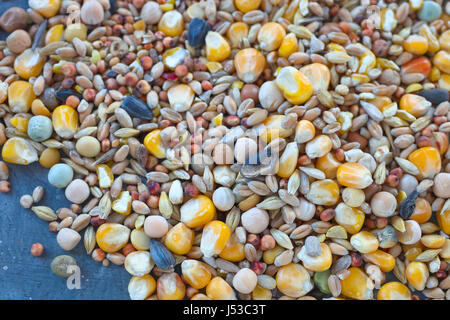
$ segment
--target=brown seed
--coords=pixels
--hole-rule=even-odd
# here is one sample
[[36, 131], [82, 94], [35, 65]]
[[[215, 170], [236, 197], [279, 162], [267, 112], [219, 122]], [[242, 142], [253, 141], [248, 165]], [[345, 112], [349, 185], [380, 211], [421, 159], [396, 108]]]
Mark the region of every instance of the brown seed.
[[12, 7], [10, 8], [4, 12], [0, 18], [0, 26], [7, 32], [13, 32], [14, 30], [21, 29], [25, 28], [27, 24], [27, 14], [24, 9], [23, 9], [19, 7]]

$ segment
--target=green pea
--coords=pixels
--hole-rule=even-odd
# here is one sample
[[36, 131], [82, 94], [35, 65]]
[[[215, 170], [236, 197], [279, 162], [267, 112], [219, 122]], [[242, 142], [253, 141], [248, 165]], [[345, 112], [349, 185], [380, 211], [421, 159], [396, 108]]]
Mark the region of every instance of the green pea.
[[328, 279], [331, 274], [331, 272], [328, 268], [328, 270], [321, 272], [317, 272], [315, 273], [313, 278], [316, 286], [317, 286], [322, 293], [327, 294], [331, 294], [331, 291], [329, 290], [328, 283]]

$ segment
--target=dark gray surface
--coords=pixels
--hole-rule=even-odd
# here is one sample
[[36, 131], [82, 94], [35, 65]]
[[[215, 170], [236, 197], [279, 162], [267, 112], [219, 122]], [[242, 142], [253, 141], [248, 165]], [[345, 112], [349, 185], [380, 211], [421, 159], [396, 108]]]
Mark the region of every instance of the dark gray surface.
[[[29, 210], [23, 209], [19, 203], [20, 196], [27, 193], [31, 194], [35, 186], [40, 185], [45, 188], [45, 196], [39, 204], [48, 206], [55, 210], [61, 207], [71, 205], [64, 197], [64, 191], [55, 188], [48, 184], [47, 177], [48, 169], [41, 167], [37, 162], [29, 166], [12, 165], [8, 164], [12, 189], [8, 194], [0, 194], [0, 299], [129, 299], [127, 289], [130, 276], [124, 268], [112, 265], [105, 267], [94, 261], [86, 254], [82, 241], [70, 254], [76, 259], [81, 270], [81, 289], [68, 290], [65, 279], [55, 276], [50, 269], [50, 263], [55, 256], [67, 253], [56, 244], [56, 235], [48, 231], [48, 223], [39, 219]], [[27, 0], [13, 0], [7, 1], [1, 0], [0, 5], [0, 14], [12, 6], [20, 6], [26, 8]], [[42, 243], [45, 249], [44, 254], [40, 257], [33, 257], [30, 252], [31, 245], [36, 242]], [[0, 38], [5, 39], [7, 35], [5, 32], [0, 32]]]

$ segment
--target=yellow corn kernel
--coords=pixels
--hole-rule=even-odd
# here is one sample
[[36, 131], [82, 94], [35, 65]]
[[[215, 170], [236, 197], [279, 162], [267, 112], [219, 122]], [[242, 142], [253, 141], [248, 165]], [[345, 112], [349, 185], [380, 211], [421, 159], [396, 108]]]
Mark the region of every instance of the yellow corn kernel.
[[383, 58], [377, 58], [376, 61], [378, 65], [378, 67], [381, 67], [381, 69], [387, 69], [385, 68], [392, 69], [398, 71], [400, 71], [400, 69], [399, 67], [394, 61]]
[[100, 188], [110, 188], [114, 180], [114, 176], [111, 169], [108, 165], [102, 164], [96, 166], [96, 170], [98, 179], [98, 183]]
[[446, 210], [445, 212], [442, 212], [442, 210], [439, 210], [436, 215], [437, 221], [442, 231], [448, 235], [450, 235], [450, 210]]
[[336, 43], [329, 43], [326, 47], [327, 51], [331, 52], [334, 51], [345, 52], [346, 54], [346, 49], [342, 46]]
[[450, 30], [446, 30], [446, 31], [442, 33], [439, 37], [439, 42], [441, 49], [446, 51], [450, 51]]
[[24, 113], [28, 112], [30, 108], [33, 101], [36, 97], [33, 90], [33, 85], [29, 82], [18, 80], [20, 81], [15, 81], [9, 85], [8, 92], [8, 103], [12, 112], [16, 113]]
[[356, 86], [361, 84], [370, 82], [370, 78], [366, 75], [362, 74], [356, 74], [356, 73], [351, 75], [352, 84]]
[[192, 104], [195, 95], [193, 89], [189, 86], [185, 84], [179, 84], [171, 87], [167, 92], [170, 105], [175, 111], [180, 112], [188, 111]]
[[219, 255], [220, 258], [233, 262], [239, 262], [245, 259], [245, 254], [244, 245], [238, 241], [238, 240], [235, 234], [231, 235], [225, 247], [221, 252]]
[[182, 34], [184, 27], [184, 20], [182, 15], [176, 10], [172, 10], [172, 11], [165, 12], [161, 18], [158, 24], [158, 30], [162, 32], [167, 36], [174, 37], [179, 36]]
[[156, 288], [156, 282], [150, 274], [145, 275], [140, 277], [134, 275], [130, 280], [128, 287], [128, 291], [130, 295], [130, 300], [144, 300], [149, 297], [153, 294]]
[[109, 253], [113, 253], [118, 251], [124, 247], [128, 242], [130, 234], [130, 229], [123, 225], [118, 223], [105, 223], [100, 225], [96, 232], [96, 241], [99, 247], [104, 251]]
[[404, 252], [404, 256], [410, 261], [413, 261], [422, 253], [422, 249], [418, 247], [413, 247], [408, 249]]
[[295, 142], [300, 143], [308, 142], [309, 141], [313, 139], [315, 135], [315, 128], [313, 124], [308, 120], [300, 120], [297, 124], [295, 130]]
[[364, 254], [364, 256], [367, 260], [368, 261], [380, 267], [380, 269], [384, 272], [388, 272], [392, 271], [395, 266], [395, 259], [392, 255], [381, 250], [376, 250], [372, 252]]
[[396, 28], [397, 24], [397, 20], [395, 16], [395, 12], [391, 9], [389, 8], [382, 8], [380, 12], [380, 16], [381, 28], [386, 32], [390, 32], [394, 30]]
[[421, 224], [427, 222], [431, 217], [432, 213], [431, 206], [427, 200], [423, 198], [420, 197], [416, 199], [415, 203], [415, 207], [410, 219], [414, 220], [418, 223]]
[[339, 193], [339, 188], [336, 182], [330, 179], [321, 180], [315, 181], [311, 184], [310, 189], [306, 196], [309, 201], [317, 205], [321, 205], [330, 206], [336, 204], [339, 199], [340, 191]]
[[[72, 42], [73, 38], [77, 37], [78, 38], [83, 41], [87, 39], [87, 27], [85, 24], [81, 23], [73, 23], [68, 25], [64, 31], [64, 39], [68, 42]], [[97, 51], [93, 49], [92, 54], [93, 55], [94, 55], [94, 51]]]
[[234, 0], [234, 3], [237, 9], [242, 12], [245, 13], [249, 12], [250, 11], [258, 9], [259, 6], [261, 2], [261, 0]]
[[308, 142], [307, 143], [305, 147], [305, 151], [309, 158], [313, 159], [321, 157], [330, 152], [333, 146], [331, 139], [326, 135], [318, 135], [312, 140]]
[[446, 51], [442, 50], [438, 52], [437, 53], [433, 58], [433, 64], [441, 71], [448, 74], [450, 73], [450, 53]]
[[276, 285], [279, 291], [284, 294], [290, 297], [297, 298], [305, 295], [313, 289], [313, 284], [311, 280], [310, 275], [306, 269], [302, 265], [295, 263], [290, 263], [290, 264], [280, 267], [276, 275]]
[[271, 300], [272, 298], [272, 291], [259, 285], [257, 285], [251, 294], [252, 296], [252, 300]]
[[187, 50], [180, 47], [175, 47], [164, 52], [162, 56], [162, 61], [165, 67], [166, 67], [170, 70], [174, 70], [177, 66], [184, 63], [185, 58], [189, 56], [189, 52]]
[[149, 152], [154, 156], [160, 159], [166, 158], [165, 157], [165, 150], [164, 143], [160, 134], [161, 130], [154, 130], [149, 133], [146, 136], [144, 140], [144, 145]]
[[319, 63], [313, 63], [300, 68], [300, 70], [309, 80], [312, 83], [315, 94], [321, 91], [327, 91], [331, 80], [331, 73], [329, 69], [326, 65]]
[[206, 36], [205, 40], [206, 52], [207, 59], [210, 61], [222, 61], [226, 59], [230, 54], [231, 50], [230, 46], [226, 40], [218, 33], [213, 31], [209, 31]]
[[406, 286], [399, 282], [389, 282], [383, 285], [379, 290], [377, 296], [377, 300], [411, 300], [411, 293], [407, 286]]
[[363, 211], [358, 208], [353, 208], [348, 206], [344, 203], [339, 203], [335, 210], [336, 213], [335, 220], [338, 224], [344, 227], [349, 234], [355, 234], [360, 231], [364, 223], [365, 215]]
[[194, 228], [198, 227], [203, 226], [213, 220], [215, 215], [216, 211], [215, 207], [211, 199], [203, 195], [199, 195], [194, 197], [182, 205], [180, 209], [181, 221], [186, 224], [190, 228]]
[[427, 24], [425, 24], [420, 28], [420, 32], [419, 32], [422, 37], [426, 38], [428, 47], [428, 51], [429, 53], [433, 53], [437, 52], [440, 48], [440, 43]]
[[138, 250], [149, 250], [149, 245], [150, 239], [145, 233], [142, 229], [133, 229], [130, 235], [130, 240], [133, 246]]
[[142, 20], [139, 20], [133, 24], [133, 28], [136, 30], [138, 30], [145, 31], [146, 27], [146, 25], [145, 21], [141, 19]]
[[441, 78], [441, 74], [440, 70], [436, 67], [432, 67], [432, 68], [428, 77], [428, 79], [432, 82], [437, 82]]
[[52, 115], [52, 124], [55, 131], [59, 136], [65, 139], [69, 139], [73, 137], [78, 128], [78, 112], [73, 108], [67, 105], [61, 105], [54, 109]]
[[418, 95], [412, 94], [404, 94], [400, 100], [399, 105], [400, 109], [407, 111], [409, 113], [415, 117], [420, 117], [426, 113], [430, 108], [431, 106], [431, 102], [427, 101], [424, 97]]
[[414, 261], [410, 263], [409, 263], [407, 267], [406, 268], [405, 275], [407, 280], [409, 284], [417, 290], [420, 291], [425, 289], [426, 284], [429, 274], [428, 268], [426, 264], [422, 262]]
[[340, 133], [345, 134], [346, 133], [351, 129], [352, 125], [353, 114], [351, 112], [345, 111], [341, 111], [338, 116], [337, 119], [337, 120], [341, 125], [341, 127], [339, 131]]
[[2, 148], [2, 157], [4, 161], [15, 164], [27, 165], [38, 160], [38, 156], [37, 152], [33, 146], [26, 140], [22, 138], [18, 137], [12, 137], [6, 141]]
[[420, 35], [416, 35], [414, 34], [412, 35], [411, 35], [404, 41], [403, 46], [404, 44], [404, 49], [409, 52], [416, 55], [421, 55], [425, 54], [428, 50], [428, 42], [426, 38]]
[[53, 26], [47, 31], [45, 39], [45, 45], [47, 45], [54, 42], [59, 41], [62, 37], [64, 29], [64, 25], [62, 24], [57, 24]]
[[298, 44], [298, 40], [294, 33], [288, 33], [283, 39], [279, 48], [278, 49], [278, 54], [279, 56], [287, 59], [292, 53], [297, 52], [298, 52], [299, 48]]
[[180, 222], [170, 229], [167, 233], [164, 239], [164, 243], [169, 250], [176, 254], [181, 255], [187, 254], [191, 249], [194, 242], [194, 231], [187, 227], [184, 223]]
[[272, 51], [277, 50], [280, 46], [283, 40], [286, 35], [284, 28], [279, 24], [275, 22], [268, 22], [263, 25], [260, 29], [258, 33], [257, 39], [262, 50], [267, 51]]
[[359, 189], [363, 189], [367, 187], [372, 184], [373, 180], [370, 171], [364, 166], [358, 163], [352, 162], [348, 162], [339, 166], [337, 170], [337, 179], [338, 183], [344, 186]]
[[442, 74], [438, 82], [439, 87], [442, 89], [444, 89], [450, 91], [450, 74]]
[[226, 36], [227, 34], [227, 38], [230, 42], [232, 48], [238, 48], [240, 44], [241, 39], [247, 38], [248, 36], [249, 29], [248, 25], [242, 22], [236, 22], [232, 24], [231, 24], [227, 31]]
[[263, 252], [263, 261], [268, 265], [269, 265], [273, 264], [275, 260], [278, 255], [285, 251], [285, 250], [283, 247], [279, 246], [275, 246], [274, 248], [267, 250]]
[[9, 120], [12, 125], [19, 131], [25, 133], [27, 132], [28, 124], [28, 119], [23, 117], [17, 116], [15, 116]]
[[204, 294], [200, 293], [199, 293], [195, 295], [190, 299], [193, 300], [213, 300]]
[[408, 86], [405, 90], [406, 93], [411, 93], [419, 91], [423, 89], [423, 86], [421, 84], [417, 83], [415, 83], [408, 85]]
[[174, 4], [170, 3], [162, 3], [164, 4], [160, 4], [160, 8], [163, 12], [167, 12], [173, 10], [174, 8]]
[[208, 268], [205, 264], [197, 260], [187, 259], [182, 262], [181, 267], [183, 277], [187, 283], [191, 286], [196, 289], [201, 289], [207, 286], [211, 279], [212, 275]]
[[370, 278], [359, 268], [355, 267], [351, 267], [347, 270], [351, 273], [343, 280], [341, 280], [341, 291], [343, 295], [349, 298], [360, 300], [368, 300], [373, 298], [372, 284]]
[[119, 195], [112, 203], [112, 209], [116, 212], [120, 214], [126, 215], [130, 214], [131, 210], [132, 199], [131, 195], [129, 191], [122, 191]]
[[28, 3], [30, 7], [31, 8], [46, 18], [50, 18], [55, 16], [59, 10], [61, 5], [61, 0], [29, 0]]
[[281, 125], [284, 119], [285, 119], [285, 115], [270, 115], [261, 125], [256, 128], [261, 130], [260, 137], [262, 141], [267, 143], [278, 138], [286, 138], [290, 136], [293, 132], [292, 128], [288, 129], [284, 129]]
[[408, 157], [408, 160], [412, 162], [416, 166], [420, 173], [420, 178], [433, 178], [436, 174], [440, 172], [441, 168], [441, 159], [439, 151], [433, 147], [423, 147], [412, 152]]
[[31, 111], [33, 114], [34, 115], [39, 115], [46, 116], [50, 118], [51, 116], [51, 114], [49, 110], [48, 110], [40, 99], [34, 99], [31, 105]]
[[315, 167], [320, 170], [324, 172], [327, 179], [332, 179], [336, 178], [337, 169], [341, 164], [341, 162], [337, 161], [335, 157], [332, 153], [327, 153], [327, 154], [317, 159]]
[[444, 246], [446, 239], [444, 236], [438, 235], [425, 235], [421, 238], [421, 242], [428, 248], [433, 249], [438, 249]]
[[316, 256], [311, 256], [306, 253], [306, 248], [302, 246], [302, 248], [297, 256], [303, 263], [303, 266], [307, 269], [316, 272], [321, 272], [327, 270], [331, 267], [332, 261], [332, 254], [330, 249], [328, 245], [324, 243], [320, 243], [321, 251], [320, 255]]
[[292, 142], [287, 144], [285, 149], [282, 154], [279, 160], [279, 168], [277, 173], [278, 175], [279, 176], [283, 178], [287, 178], [291, 176], [295, 169], [297, 165], [299, 152], [298, 146], [296, 142]]
[[247, 48], [242, 50], [241, 50], [235, 55], [234, 60], [234, 65], [236, 69], [236, 72], [239, 78], [246, 83], [252, 83], [256, 81], [264, 70], [266, 65], [266, 60], [263, 54], [257, 50], [253, 48]]
[[205, 257], [211, 257], [220, 254], [225, 247], [230, 237], [231, 233], [230, 228], [223, 222], [218, 220], [214, 220], [205, 225], [203, 229], [200, 247], [201, 251]]
[[158, 300], [181, 300], [185, 297], [185, 293], [186, 289], [184, 284], [180, 276], [177, 273], [174, 272], [170, 273], [165, 273], [157, 279], [157, 294]]
[[276, 83], [279, 88], [282, 92], [284, 96], [290, 103], [295, 104], [301, 104], [307, 101], [311, 96], [313, 92], [313, 85], [303, 73], [295, 68], [291, 66], [287, 66], [282, 68], [279, 72], [276, 78]]
[[22, 78], [27, 80], [32, 77], [37, 77], [41, 72], [45, 62], [45, 57], [39, 54], [38, 50], [32, 50], [30, 47], [18, 56], [16, 58], [14, 62], [14, 69], [17, 74]]
[[370, 253], [375, 251], [378, 249], [379, 243], [378, 239], [371, 233], [367, 231], [360, 231], [352, 236], [350, 240], [350, 242], [354, 248], [358, 251], [362, 253]]
[[237, 300], [234, 290], [232, 288], [225, 280], [218, 276], [216, 276], [209, 282], [206, 288], [206, 292], [207, 296], [213, 300]]
[[367, 49], [364, 54], [360, 57], [359, 62], [359, 69], [358, 67], [357, 73], [362, 74], [367, 74], [369, 70], [373, 69], [376, 65], [376, 56], [370, 50], [366, 48]]
[[46, 148], [41, 154], [39, 160], [39, 164], [40, 162], [41, 166], [49, 169], [54, 165], [60, 162], [60, 153], [58, 149], [54, 148]]
[[414, 10], [418, 10], [422, 8], [424, 0], [409, 0], [409, 4], [411, 9]]

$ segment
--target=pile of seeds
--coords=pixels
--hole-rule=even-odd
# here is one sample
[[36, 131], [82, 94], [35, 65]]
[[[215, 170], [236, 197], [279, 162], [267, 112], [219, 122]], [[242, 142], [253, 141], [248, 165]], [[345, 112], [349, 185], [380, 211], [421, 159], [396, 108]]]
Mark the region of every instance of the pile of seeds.
[[[450, 143], [450, 3], [442, 0], [347, 0], [183, 0], [115, 0], [29, 0], [29, 9], [11, 8], [0, 17], [0, 26], [11, 34], [0, 45], [0, 143], [3, 162], [25, 165], [37, 161], [48, 171], [48, 181], [64, 191], [71, 207], [54, 209], [38, 204], [42, 190], [22, 198], [20, 203], [48, 223], [62, 249], [69, 251], [83, 243], [89, 256], [104, 265], [123, 265], [131, 275], [128, 290], [131, 299], [420, 299], [450, 299]], [[61, 276], [68, 276], [67, 267], [77, 262], [65, 254], [52, 262], [52, 271]], [[0, 161], [0, 192], [9, 192], [8, 166]], [[32, 253], [39, 256], [43, 249], [37, 244]]]

